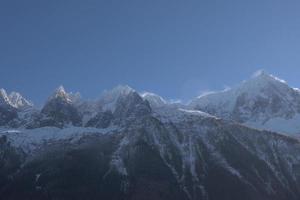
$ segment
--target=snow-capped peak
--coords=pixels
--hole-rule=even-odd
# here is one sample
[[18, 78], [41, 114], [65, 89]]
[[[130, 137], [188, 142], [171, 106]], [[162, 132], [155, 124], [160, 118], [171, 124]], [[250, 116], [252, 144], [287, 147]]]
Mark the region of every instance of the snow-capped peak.
[[136, 91], [127, 85], [119, 85], [117, 86], [111, 90], [107, 91], [103, 91], [105, 92], [102, 94], [107, 95], [113, 95], [111, 96], [118, 95], [126, 95], [130, 93]]
[[20, 109], [30, 107], [34, 106], [33, 105], [33, 104], [24, 98], [20, 93], [16, 92], [12, 92], [8, 95], [5, 89], [1, 88], [3, 89], [0, 89], [0, 104], [4, 105], [8, 105], [15, 108]]
[[227, 94], [231, 92], [235, 96], [237, 96], [243, 94], [248, 94], [248, 96], [253, 96], [251, 97], [260, 96], [264, 96], [264, 97], [276, 95], [281, 95], [285, 96], [287, 94], [292, 91], [294, 91], [287, 83], [287, 82], [277, 77], [262, 70], [257, 72], [256, 72], [254, 76], [238, 85], [238, 86], [234, 87], [230, 90], [229, 90]]
[[290, 87], [287, 82], [273, 75], [269, 74], [261, 70], [256, 72], [254, 76], [229, 90], [225, 91], [217, 92], [203, 96], [197, 98], [189, 105], [191, 109], [199, 109], [222, 118], [234, 120], [246, 124], [257, 124], [253, 127], [258, 127], [265, 126], [273, 120], [278, 119], [288, 121], [288, 119], [295, 118], [299, 115], [300, 109], [300, 93], [295, 89]]
[[59, 96], [63, 96], [67, 94], [63, 86], [62, 85], [58, 87], [55, 92], [55, 95]]
[[259, 69], [261, 70], [257, 70], [257, 71], [253, 73], [252, 78], [253, 78], [266, 75], [266, 76], [270, 75], [263, 69]]
[[113, 110], [115, 109], [115, 105], [117, 101], [121, 96], [125, 96], [131, 93], [136, 91], [127, 85], [119, 85], [117, 86], [111, 90], [105, 90], [101, 96], [100, 101], [103, 106], [104, 110]]
[[125, 96], [130, 94], [131, 93], [136, 91], [127, 85], [119, 85], [117, 86], [111, 90], [107, 90], [103, 92], [99, 100], [99, 102], [104, 110], [112, 110], [112, 112], [115, 108], [115, 105], [117, 101], [121, 96]]
[[151, 107], [160, 107], [165, 105], [166, 103], [167, 105], [167, 101], [160, 96], [156, 94], [148, 92], [145, 92], [141, 94], [142, 98], [146, 100], [150, 103]]
[[252, 79], [259, 79], [267, 81], [267, 80], [272, 81], [276, 81], [287, 84], [288, 83], [284, 80], [279, 78], [278, 77], [268, 73], [264, 70], [260, 70], [256, 71], [252, 76]]
[[[277, 93], [289, 91], [291, 89], [287, 84], [287, 82], [271, 74], [270, 74], [263, 70], [258, 70], [260, 71], [255, 72], [250, 79], [244, 81], [240, 84], [234, 87], [217, 92], [213, 92], [207, 93], [203, 95], [198, 96], [197, 99], [203, 99], [208, 97], [212, 97], [216, 96], [219, 102], [220, 101], [224, 101], [225, 97], [227, 102], [228, 98], [229, 99], [233, 100], [234, 99], [241, 94], [246, 93], [251, 96], [262, 95], [262, 90], [267, 90], [269, 93], [273, 91], [277, 92]], [[223, 98], [219, 98], [219, 94], [223, 94]]]
[[13, 107], [18, 108], [25, 108], [32, 107], [33, 105], [33, 103], [24, 98], [20, 93], [16, 92], [11, 92], [9, 96], [10, 102]]
[[59, 86], [50, 97], [48, 100], [49, 101], [53, 99], [60, 99], [64, 101], [69, 102], [69, 103], [72, 102], [72, 101], [69, 94], [66, 92], [63, 86]]
[[287, 85], [287, 82], [286, 81], [275, 76], [271, 74], [270, 74], [263, 70], [258, 70], [260, 71], [255, 72], [251, 79], [250, 79], [246, 81], [244, 81], [244, 83], [251, 82], [255, 81], [255, 82], [263, 83], [267, 84], [265, 83], [272, 83], [283, 84]]

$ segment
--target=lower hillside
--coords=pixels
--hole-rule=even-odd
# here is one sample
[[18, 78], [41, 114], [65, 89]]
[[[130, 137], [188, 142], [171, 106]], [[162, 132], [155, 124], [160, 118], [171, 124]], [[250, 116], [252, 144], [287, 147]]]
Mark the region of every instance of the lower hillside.
[[148, 115], [128, 121], [125, 125], [103, 129], [89, 128], [67, 128], [63, 129], [47, 127], [29, 130], [19, 130], [1, 129], [0, 144], [0, 199], [11, 200], [67, 199], [78, 200], [86, 199], [162, 200], [176, 199], [181, 200], [242, 200], [300, 200], [300, 143], [296, 139], [274, 133], [260, 131], [224, 121], [200, 112], [180, 110], [154, 112]]

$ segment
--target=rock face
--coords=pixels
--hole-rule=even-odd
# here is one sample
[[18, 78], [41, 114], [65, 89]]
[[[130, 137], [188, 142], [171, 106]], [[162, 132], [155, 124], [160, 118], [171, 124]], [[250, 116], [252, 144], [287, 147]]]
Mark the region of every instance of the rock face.
[[116, 123], [119, 123], [123, 122], [127, 123], [127, 121], [134, 120], [137, 118], [141, 118], [151, 113], [151, 108], [148, 102], [142, 99], [137, 92], [132, 92], [127, 95], [122, 96], [117, 100], [116, 107], [113, 114], [115, 119], [116, 119]]
[[16, 109], [12, 108], [14, 107], [8, 106], [0, 105], [0, 126], [4, 126], [9, 124], [14, 122], [12, 121], [17, 118], [17, 113]]
[[146, 115], [151, 113], [151, 108], [148, 102], [141, 97], [137, 92], [127, 86], [123, 87], [119, 86], [109, 92], [105, 92], [104, 96], [97, 102], [98, 106], [93, 106], [99, 108], [99, 111], [87, 122], [85, 126], [88, 127], [106, 128], [110, 125], [122, 126], [129, 123], [137, 118], [142, 117]]
[[204, 111], [222, 118], [239, 122], [257, 128], [267, 129], [287, 133], [300, 133], [300, 127], [297, 125], [300, 121], [300, 94], [299, 90], [290, 87], [283, 81], [274, 76], [270, 75], [262, 71], [249, 80], [244, 82], [238, 86], [228, 90], [214, 93], [198, 97], [197, 99], [193, 100], [189, 106], [192, 109], [196, 109]]
[[14, 107], [9, 98], [9, 97], [4, 89], [0, 89], [0, 126], [3, 126], [8, 125], [13, 123], [13, 119], [14, 121], [17, 117], [17, 108]]
[[111, 111], [103, 111], [105, 112], [100, 112], [97, 114], [87, 122], [86, 127], [91, 127], [102, 128], [106, 128], [110, 126], [112, 124], [114, 117]]

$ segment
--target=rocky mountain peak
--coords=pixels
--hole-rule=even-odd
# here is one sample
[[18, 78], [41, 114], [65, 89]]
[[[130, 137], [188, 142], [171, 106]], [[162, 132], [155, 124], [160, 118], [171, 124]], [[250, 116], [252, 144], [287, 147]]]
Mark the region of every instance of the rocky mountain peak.
[[71, 102], [70, 96], [69, 95], [65, 90], [63, 86], [59, 86], [49, 98], [48, 101], [51, 101], [53, 99], [60, 99], [67, 102]]
[[239, 85], [237, 87], [238, 90], [246, 90], [249, 92], [255, 92], [259, 91], [263, 89], [280, 89], [278, 90], [287, 89], [287, 91], [289, 87], [285, 81], [271, 74], [270, 74], [263, 70], [259, 70], [261, 71], [256, 72], [251, 78], [245, 81], [244, 81]]
[[119, 85], [113, 88], [114, 89], [104, 91], [102, 95], [101, 94], [101, 98], [109, 100], [117, 98], [124, 95], [128, 95], [130, 93], [136, 91], [127, 85]]
[[280, 124], [286, 124], [286, 121], [297, 116], [300, 112], [300, 94], [296, 90], [292, 88], [283, 80], [273, 75], [269, 74], [264, 71], [258, 71], [249, 79], [243, 82], [237, 86], [225, 91], [217, 92], [210, 94], [201, 96], [194, 100], [190, 105], [191, 108], [205, 111], [211, 114], [224, 118], [248, 124], [255, 127], [263, 127], [270, 123], [274, 130], [278, 131], [283, 129], [275, 129], [272, 120], [284, 120]]
[[71, 124], [77, 126], [81, 125], [81, 117], [75, 105], [73, 104], [72, 100], [72, 96], [71, 92], [70, 94], [66, 92], [63, 86], [59, 86], [55, 91], [51, 97], [50, 95], [50, 97], [45, 105], [41, 111], [41, 112], [44, 116], [40, 122], [41, 126], [52, 126], [63, 127], [68, 124]]
[[125, 96], [130, 95], [128, 94], [132, 93], [136, 91], [127, 85], [120, 85], [110, 90], [104, 91], [101, 96], [98, 102], [104, 110], [109, 110], [114, 111], [116, 106], [116, 104], [119, 98]]
[[12, 92], [8, 95], [5, 89], [0, 89], [0, 105], [5, 106], [13, 107], [13, 108], [17, 109], [21, 109], [21, 110], [25, 108], [32, 107], [33, 105], [32, 103], [23, 97], [20, 93], [16, 92]]
[[33, 103], [32, 103], [23, 97], [20, 93], [16, 92], [11, 92], [9, 96], [10, 101], [13, 106], [14, 107], [20, 109], [31, 107], [33, 106]]

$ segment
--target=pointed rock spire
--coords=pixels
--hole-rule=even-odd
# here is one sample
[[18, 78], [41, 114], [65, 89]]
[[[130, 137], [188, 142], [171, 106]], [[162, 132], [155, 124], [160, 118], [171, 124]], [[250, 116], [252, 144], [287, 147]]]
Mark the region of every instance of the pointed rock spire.
[[49, 98], [48, 101], [50, 101], [54, 99], [59, 99], [70, 103], [71, 101], [70, 95], [66, 92], [63, 86], [61, 86], [63, 85], [59, 86]]
[[1, 88], [0, 91], [0, 104], [10, 104], [10, 101], [5, 89]]
[[61, 84], [55, 91], [54, 93], [57, 98], [59, 96], [60, 97], [68, 95], [67, 94], [63, 86]]

